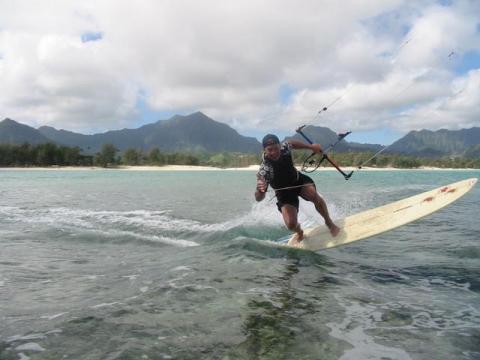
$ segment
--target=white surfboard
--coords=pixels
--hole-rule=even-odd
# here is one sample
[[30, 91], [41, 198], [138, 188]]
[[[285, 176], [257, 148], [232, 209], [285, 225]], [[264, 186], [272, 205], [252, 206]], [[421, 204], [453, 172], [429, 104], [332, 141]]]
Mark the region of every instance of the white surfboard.
[[328, 228], [324, 225], [309, 228], [304, 230], [304, 239], [300, 242], [297, 242], [293, 235], [285, 246], [300, 248], [315, 251], [343, 245], [388, 231], [414, 221], [432, 213], [442, 208], [458, 199], [468, 192], [477, 182], [477, 178], [472, 178], [447, 185], [407, 198], [379, 207], [355, 214], [335, 222], [342, 229], [336, 237], [332, 237]]

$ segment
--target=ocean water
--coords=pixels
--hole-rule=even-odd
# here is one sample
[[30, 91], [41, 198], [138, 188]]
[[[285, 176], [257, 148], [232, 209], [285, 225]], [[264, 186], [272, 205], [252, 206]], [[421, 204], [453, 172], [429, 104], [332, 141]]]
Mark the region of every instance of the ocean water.
[[[254, 202], [255, 173], [246, 171], [164, 172], [140, 172], [116, 170], [80, 171], [0, 170], [0, 359], [356, 359], [480, 359], [480, 189], [478, 185], [460, 200], [425, 218], [387, 233], [346, 246], [316, 253], [266, 245], [268, 240], [279, 241], [288, 235], [270, 192], [262, 203]], [[381, 171], [357, 173], [347, 182], [337, 172], [316, 172], [313, 176], [335, 219], [463, 179], [480, 176], [480, 171]], [[310, 203], [301, 202], [300, 218], [304, 227], [322, 222]]]

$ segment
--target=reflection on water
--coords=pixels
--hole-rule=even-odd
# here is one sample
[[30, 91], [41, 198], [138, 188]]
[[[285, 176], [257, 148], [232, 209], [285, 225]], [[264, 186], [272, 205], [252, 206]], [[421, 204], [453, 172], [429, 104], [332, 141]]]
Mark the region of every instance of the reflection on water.
[[249, 313], [246, 317], [244, 324], [242, 328], [246, 336], [246, 340], [239, 346], [245, 353], [250, 358], [254, 359], [263, 358], [267, 355], [271, 358], [281, 359], [290, 357], [289, 351], [294, 343], [299, 328], [298, 319], [296, 315], [298, 311], [307, 309], [308, 305], [296, 297], [296, 292], [291, 283], [292, 277], [299, 272], [296, 264], [289, 264], [286, 268], [281, 277], [280, 276], [274, 284], [279, 289], [268, 295], [269, 299], [251, 299], [248, 304], [248, 309]]
[[[329, 349], [322, 358], [327, 359], [337, 358], [342, 352], [341, 347], [343, 342], [328, 335], [330, 328], [317, 322], [313, 328], [310, 323], [326, 310], [325, 298], [321, 292], [328, 292], [328, 285], [338, 283], [327, 276], [323, 276], [326, 271], [322, 269], [328, 264], [323, 256], [309, 252], [301, 251], [289, 252], [287, 257], [289, 261], [277, 275], [268, 279], [272, 287], [264, 289], [255, 289], [259, 294], [249, 300], [245, 312], [242, 330], [245, 335], [246, 339], [228, 353], [230, 359], [297, 359], [308, 358], [321, 349]], [[301, 269], [313, 265], [317, 270], [314, 279], [302, 279]], [[310, 293], [304, 286], [313, 287], [318, 291], [314, 294]]]

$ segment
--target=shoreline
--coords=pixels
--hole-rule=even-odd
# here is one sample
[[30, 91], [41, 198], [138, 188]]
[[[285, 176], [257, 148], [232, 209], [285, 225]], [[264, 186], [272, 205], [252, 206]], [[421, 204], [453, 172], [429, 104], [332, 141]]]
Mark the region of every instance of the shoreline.
[[[107, 168], [91, 166], [63, 166], [41, 167], [0, 167], [0, 171], [46, 171], [85, 171], [105, 170], [142, 171], [258, 171], [260, 165], [251, 165], [247, 167], [235, 168], [221, 168], [209, 166], [177, 165], [151, 166], [120, 166], [112, 168]], [[403, 170], [414, 171], [480, 171], [480, 169], [464, 168], [441, 168], [431, 167], [409, 168], [399, 168], [387, 167], [383, 168], [367, 167], [362, 167], [361, 171], [405, 171]], [[315, 171], [336, 171], [336, 169], [332, 167], [321, 167]], [[348, 171], [359, 170], [357, 167], [344, 167], [343, 170]]]

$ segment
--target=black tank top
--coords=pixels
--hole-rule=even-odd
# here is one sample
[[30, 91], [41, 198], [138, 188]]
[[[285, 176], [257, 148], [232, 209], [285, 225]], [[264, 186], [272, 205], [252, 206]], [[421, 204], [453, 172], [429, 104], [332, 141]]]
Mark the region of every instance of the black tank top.
[[279, 160], [274, 161], [269, 159], [264, 156], [257, 175], [264, 178], [274, 189], [290, 186], [295, 184], [299, 177], [298, 172], [293, 163], [290, 144], [284, 143], [281, 148]]

